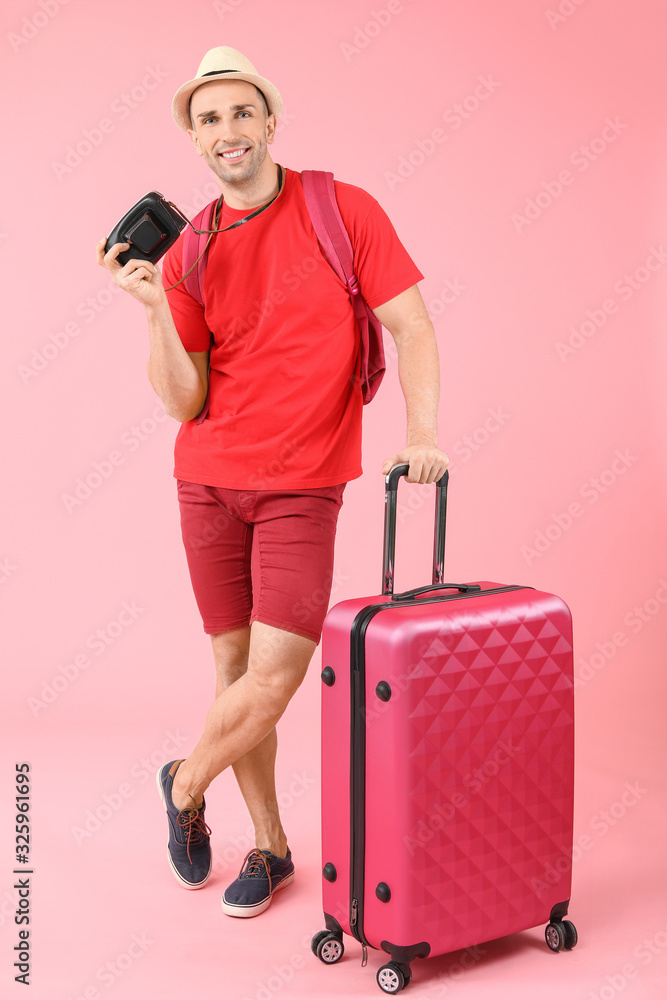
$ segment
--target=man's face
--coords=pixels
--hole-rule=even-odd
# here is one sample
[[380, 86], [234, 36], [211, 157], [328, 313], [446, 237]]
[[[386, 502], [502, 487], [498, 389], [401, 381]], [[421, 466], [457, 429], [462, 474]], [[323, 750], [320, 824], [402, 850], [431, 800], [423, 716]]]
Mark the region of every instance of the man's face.
[[[192, 95], [190, 107], [194, 128], [187, 130], [195, 147], [218, 177], [227, 184], [243, 186], [258, 174], [267, 155], [267, 143], [273, 143], [276, 120], [275, 114], [265, 118], [262, 100], [255, 87], [246, 81], [228, 80], [211, 81], [199, 86]], [[231, 157], [224, 154], [240, 153]]]

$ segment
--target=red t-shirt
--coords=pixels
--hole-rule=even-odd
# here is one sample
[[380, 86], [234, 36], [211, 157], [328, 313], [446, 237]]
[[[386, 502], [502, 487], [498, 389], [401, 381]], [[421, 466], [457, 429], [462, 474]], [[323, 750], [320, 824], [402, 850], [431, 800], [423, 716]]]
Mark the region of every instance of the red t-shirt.
[[[346, 284], [339, 279], [321, 250], [306, 206], [300, 173], [287, 168], [283, 190], [269, 208], [246, 224], [212, 237], [204, 280], [204, 309], [180, 286], [166, 293], [178, 334], [187, 352], [211, 351], [209, 416], [199, 425], [194, 418], [181, 424], [174, 445], [174, 477], [200, 484], [244, 490], [316, 488], [346, 482], [362, 475], [361, 456], [362, 394], [358, 380], [359, 332]], [[424, 278], [400, 241], [386, 213], [369, 193], [355, 185], [334, 181], [336, 198], [354, 250], [355, 269], [364, 298], [373, 309]], [[182, 234], [163, 259], [163, 284], [172, 286], [181, 276]], [[226, 226], [249, 212], [224, 205], [219, 225]]]

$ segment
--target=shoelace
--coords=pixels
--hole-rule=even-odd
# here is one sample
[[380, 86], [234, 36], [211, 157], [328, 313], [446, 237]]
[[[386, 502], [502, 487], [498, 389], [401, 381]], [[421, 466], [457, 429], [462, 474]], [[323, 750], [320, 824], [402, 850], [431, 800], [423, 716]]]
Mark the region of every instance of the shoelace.
[[206, 823], [198, 807], [190, 810], [183, 810], [178, 813], [177, 820], [179, 826], [186, 830], [187, 836], [187, 851], [188, 859], [192, 864], [190, 853], [190, 843], [198, 843], [202, 841], [206, 835], [210, 836], [212, 832]]
[[260, 849], [251, 849], [243, 860], [239, 874], [241, 877], [246, 862], [250, 859], [247, 870], [244, 875], [247, 877], [262, 877], [266, 874], [269, 881], [269, 889], [271, 892], [272, 882], [270, 868], [265, 854]]

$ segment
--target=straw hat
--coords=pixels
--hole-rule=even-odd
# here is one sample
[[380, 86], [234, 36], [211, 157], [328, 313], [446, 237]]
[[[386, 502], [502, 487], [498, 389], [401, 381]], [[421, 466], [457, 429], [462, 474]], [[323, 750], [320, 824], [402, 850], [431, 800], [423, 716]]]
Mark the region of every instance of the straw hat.
[[186, 131], [192, 128], [189, 112], [189, 104], [192, 92], [204, 83], [212, 81], [218, 76], [224, 79], [232, 78], [254, 84], [264, 93], [270, 114], [275, 114], [277, 118], [282, 110], [282, 99], [277, 89], [266, 79], [258, 75], [254, 66], [245, 56], [236, 49], [226, 46], [219, 46], [208, 51], [205, 55], [200, 64], [195, 78], [182, 85], [175, 94], [172, 100], [172, 115], [179, 128]]

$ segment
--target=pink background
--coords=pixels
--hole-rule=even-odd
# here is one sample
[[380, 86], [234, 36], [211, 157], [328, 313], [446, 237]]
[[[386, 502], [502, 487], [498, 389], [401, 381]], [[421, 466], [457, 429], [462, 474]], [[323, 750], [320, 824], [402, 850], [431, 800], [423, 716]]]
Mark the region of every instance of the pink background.
[[[310, 935], [321, 928], [319, 825], [319, 724], [321, 647], [279, 727], [278, 789], [298, 875], [293, 887], [258, 919], [240, 922], [222, 914], [219, 898], [250, 846], [249, 821], [230, 768], [210, 789], [207, 819], [214, 832], [215, 877], [201, 893], [183, 892], [167, 869], [165, 818], [153, 784], [157, 765], [191, 751], [213, 692], [212, 655], [192, 595], [179, 527], [171, 451], [178, 424], [165, 416], [146, 376], [148, 328], [141, 305], [117, 290], [95, 262], [95, 243], [146, 190], [158, 189], [190, 215], [219, 192], [210, 172], [170, 117], [170, 98], [211, 46], [227, 43], [243, 51], [283, 94], [285, 114], [271, 155], [294, 169], [323, 168], [375, 195], [426, 277], [420, 287], [435, 324], [441, 361], [440, 447], [451, 457], [446, 578], [528, 584], [563, 596], [573, 613], [577, 688], [577, 777], [572, 915], [581, 939], [575, 951], [554, 956], [544, 945], [542, 926], [491, 944], [465, 974], [455, 955], [414, 962], [410, 996], [663, 998], [667, 981], [665, 889], [665, 628], [667, 593], [665, 530], [666, 269], [665, 8], [659, 0], [470, 0], [466, 3], [340, 0], [335, 4], [257, 0], [91, 4], [30, 0], [2, 8], [4, 155], [0, 254], [4, 283], [2, 598], [3, 610], [0, 957], [3, 996], [25, 995], [13, 979], [13, 776], [15, 760], [31, 762], [33, 789], [32, 998], [228, 996], [232, 998], [378, 996], [376, 951], [361, 970], [359, 945], [348, 938], [343, 962], [327, 969], [309, 952]], [[405, 446], [405, 413], [391, 337], [386, 335], [388, 371], [380, 393], [364, 413], [363, 477], [349, 483], [340, 517], [331, 603], [380, 590], [383, 501], [382, 461]], [[429, 583], [434, 489], [400, 481], [396, 590]], [[110, 474], [69, 512], [63, 500], [99, 463]], [[55, 169], [87, 131], [100, 141], [61, 177]], [[112, 643], [92, 648], [88, 637], [111, 626]], [[113, 625], [125, 603], [136, 610], [123, 627]], [[97, 811], [103, 818], [88, 836], [76, 835]], [[562, 360], [557, 349], [571, 338], [577, 346]], [[59, 676], [53, 701], [36, 706]]]

